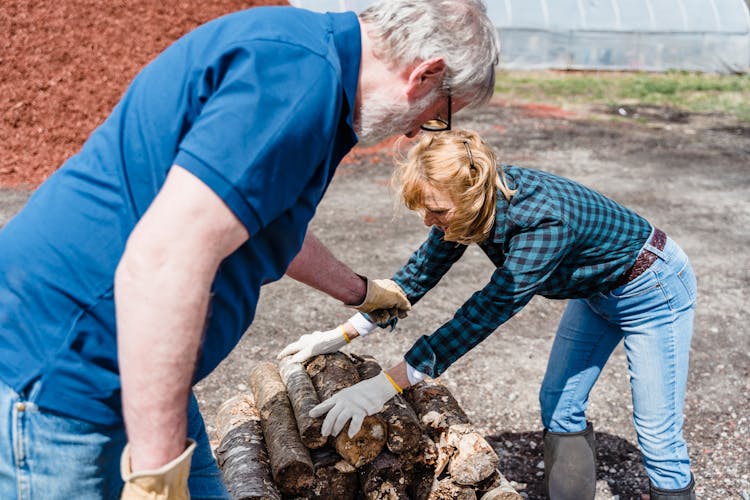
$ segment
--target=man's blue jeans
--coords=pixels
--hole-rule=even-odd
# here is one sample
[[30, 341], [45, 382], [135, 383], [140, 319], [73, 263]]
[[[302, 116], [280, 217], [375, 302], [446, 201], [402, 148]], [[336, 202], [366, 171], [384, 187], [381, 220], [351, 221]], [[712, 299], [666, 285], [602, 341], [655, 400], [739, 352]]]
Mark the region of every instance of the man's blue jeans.
[[[38, 408], [34, 402], [38, 386], [34, 384], [27, 394], [20, 395], [0, 381], [0, 496], [3, 500], [48, 499], [118, 499], [123, 485], [120, 475], [120, 455], [126, 443], [125, 429], [121, 426], [104, 427], [60, 415]], [[222, 482], [221, 474], [212, 455], [208, 438], [196, 399], [191, 395], [188, 414], [188, 435], [198, 443], [192, 459], [189, 487], [192, 499], [228, 499], [229, 495]]]
[[570, 301], [559, 325], [540, 392], [540, 400], [543, 425], [552, 432], [576, 432], [586, 429], [585, 412], [590, 392], [604, 365], [619, 342], [624, 339], [633, 403], [633, 419], [648, 476], [655, 487], [667, 489], [677, 489], [687, 486], [691, 479], [690, 463], [683, 435], [683, 410], [696, 297], [696, 280], [687, 255], [669, 238], [662, 251], [648, 245], [644, 247], [660, 256], [650, 268], [630, 283], [590, 298]]

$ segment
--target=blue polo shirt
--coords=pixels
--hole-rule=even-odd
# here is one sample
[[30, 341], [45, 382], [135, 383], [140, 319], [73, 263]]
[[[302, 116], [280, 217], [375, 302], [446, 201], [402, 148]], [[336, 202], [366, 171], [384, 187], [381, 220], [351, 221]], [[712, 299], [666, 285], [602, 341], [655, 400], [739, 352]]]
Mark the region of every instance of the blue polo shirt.
[[113, 277], [129, 234], [161, 188], [171, 165], [178, 164], [193, 173], [219, 195], [249, 231], [250, 239], [222, 263], [213, 284], [207, 328], [195, 376], [195, 382], [208, 375], [233, 348], [252, 321], [261, 285], [279, 279], [300, 249], [307, 227], [341, 159], [357, 141], [352, 121], [360, 61], [360, 27], [355, 13], [321, 14], [285, 7], [247, 9], [209, 22], [175, 42], [140, 72], [106, 121], [91, 134], [79, 153], [72, 157], [35, 192], [21, 212], [0, 231], [0, 379], [20, 393], [39, 379], [38, 406], [74, 417], [107, 425], [121, 423], [120, 385], [117, 361]]

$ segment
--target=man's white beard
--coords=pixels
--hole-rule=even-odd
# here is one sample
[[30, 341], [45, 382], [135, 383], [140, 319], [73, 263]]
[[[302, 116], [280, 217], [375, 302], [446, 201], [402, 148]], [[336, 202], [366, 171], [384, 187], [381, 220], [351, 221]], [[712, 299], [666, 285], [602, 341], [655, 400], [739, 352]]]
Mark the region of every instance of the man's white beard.
[[359, 145], [371, 146], [389, 137], [397, 134], [401, 135], [409, 131], [417, 117], [434, 101], [437, 91], [434, 91], [413, 104], [404, 103], [384, 93], [378, 93], [364, 100], [360, 108], [360, 117], [359, 122], [354, 124], [355, 131], [359, 138]]

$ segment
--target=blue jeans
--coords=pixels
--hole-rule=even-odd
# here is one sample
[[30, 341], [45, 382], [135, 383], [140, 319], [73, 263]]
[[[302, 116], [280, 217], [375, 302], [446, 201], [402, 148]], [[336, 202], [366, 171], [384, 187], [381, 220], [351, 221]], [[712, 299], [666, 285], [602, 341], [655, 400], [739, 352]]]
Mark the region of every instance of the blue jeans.
[[646, 471], [654, 486], [666, 489], [677, 489], [687, 486], [691, 479], [690, 463], [683, 435], [683, 411], [696, 297], [696, 280], [687, 255], [670, 238], [662, 251], [647, 244], [645, 248], [659, 256], [650, 268], [630, 283], [586, 299], [570, 300], [557, 330], [540, 393], [542, 424], [552, 432], [577, 432], [586, 429], [585, 412], [590, 392], [603, 367], [620, 340], [624, 339], [633, 405], [633, 420]]
[[[39, 408], [33, 401], [40, 385], [35, 383], [27, 393], [19, 395], [4, 383], [0, 382], [0, 496], [3, 500], [50, 499], [119, 499], [123, 483], [120, 476], [120, 456], [127, 439], [123, 426], [105, 427], [64, 416]], [[195, 397], [191, 395], [188, 414], [188, 435], [198, 443], [192, 459], [189, 487], [192, 498], [228, 499], [229, 495], [221, 480], [221, 474], [211, 452], [208, 436]]]

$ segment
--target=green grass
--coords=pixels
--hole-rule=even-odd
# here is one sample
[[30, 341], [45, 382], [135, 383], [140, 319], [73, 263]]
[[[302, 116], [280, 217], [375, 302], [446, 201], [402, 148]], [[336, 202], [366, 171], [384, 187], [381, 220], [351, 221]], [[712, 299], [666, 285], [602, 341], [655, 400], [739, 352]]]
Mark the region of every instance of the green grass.
[[497, 73], [496, 96], [502, 99], [560, 105], [602, 105], [643, 104], [667, 106], [686, 111], [702, 113], [719, 112], [732, 114], [742, 121], [750, 122], [750, 75], [718, 75], [682, 72], [652, 73], [588, 72], [564, 72], [556, 71], [534, 72], [521, 72], [504, 71]]

